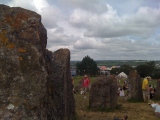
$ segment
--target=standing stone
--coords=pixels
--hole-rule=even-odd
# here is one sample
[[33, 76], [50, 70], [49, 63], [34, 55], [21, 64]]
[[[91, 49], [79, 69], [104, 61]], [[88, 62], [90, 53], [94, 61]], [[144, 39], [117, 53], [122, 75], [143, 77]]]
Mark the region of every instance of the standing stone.
[[117, 81], [114, 75], [109, 75], [111, 76], [107, 76], [99, 77], [96, 82], [95, 82], [91, 85], [89, 101], [89, 106], [95, 108], [100, 109], [98, 108], [103, 109], [105, 110], [106, 108], [113, 109], [116, 107], [117, 103], [118, 96], [117, 95], [117, 89], [118, 91], [117, 85]]
[[129, 79], [130, 87], [130, 91], [131, 99], [134, 100], [139, 101], [143, 101], [142, 90], [142, 83], [140, 75], [138, 74], [136, 70], [132, 70], [129, 74], [128, 81]]
[[46, 60], [48, 64], [47, 68], [49, 73], [47, 85], [47, 91], [48, 89], [47, 96], [47, 107], [48, 105], [47, 114], [47, 119], [50, 120], [74, 120], [75, 114], [75, 103], [73, 93], [73, 86], [71, 78], [70, 67], [70, 53], [68, 49], [60, 49], [54, 52], [54, 53], [47, 51], [47, 55]]
[[46, 92], [47, 72], [45, 68], [45, 52], [47, 41], [47, 37], [46, 30], [43, 26], [41, 22], [41, 16], [34, 12], [20, 8], [13, 7], [13, 8], [4, 5], [0, 5], [0, 119], [13, 119], [18, 120], [23, 119], [27, 120], [28, 119], [37, 119], [35, 120], [41, 119], [46, 120], [46, 111], [43, 102], [45, 98]]
[[46, 50], [47, 38], [47, 32], [41, 22], [41, 16], [34, 12], [22, 8], [16, 7], [12, 8], [4, 5], [0, 5], [0, 119], [9, 120], [73, 120], [75, 114], [74, 101], [72, 89], [73, 87], [71, 82], [70, 69], [69, 71], [70, 54], [69, 50], [59, 50], [54, 53], [50, 52]]
[[159, 100], [160, 98], [160, 79], [157, 80], [156, 91], [154, 95], [154, 99], [155, 99]]

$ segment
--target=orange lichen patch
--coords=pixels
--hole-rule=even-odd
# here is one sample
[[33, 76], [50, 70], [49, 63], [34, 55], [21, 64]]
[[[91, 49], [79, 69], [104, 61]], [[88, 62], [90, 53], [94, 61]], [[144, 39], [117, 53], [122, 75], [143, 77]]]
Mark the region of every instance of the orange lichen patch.
[[6, 31], [4, 31], [0, 33], [0, 42], [4, 43], [6, 45], [8, 42], [8, 38], [4, 35], [6, 35]]
[[29, 16], [27, 15], [29, 14], [23, 13], [19, 13], [18, 15], [17, 13], [15, 17], [11, 17], [8, 15], [5, 16], [5, 21], [6, 23], [11, 25], [12, 28], [17, 29], [21, 28], [21, 27], [23, 23], [22, 24], [22, 20], [27, 21]]
[[23, 60], [23, 58], [21, 57], [19, 57], [19, 60]]
[[13, 43], [9, 43], [11, 44], [6, 45], [6, 48], [13, 49], [15, 48], [15, 45]]
[[11, 27], [16, 29], [21, 27], [21, 20], [17, 19], [17, 20], [12, 18], [9, 16], [5, 16], [5, 23], [9, 24]]
[[22, 48], [18, 48], [18, 52], [22, 52], [20, 53], [26, 52], [26, 50]]
[[13, 20], [9, 15], [6, 15], [4, 21], [5, 23], [10, 24], [14, 21]]
[[16, 29], [20, 29], [22, 25], [22, 24], [21, 20], [16, 20], [15, 23], [12, 24], [12, 27]]
[[5, 30], [0, 33], [0, 38], [1, 46], [3, 46], [10, 49], [14, 49], [15, 47], [15, 45], [14, 44], [9, 42], [7, 36], [6, 38], [6, 34], [7, 32]]
[[14, 19], [9, 16], [11, 15], [6, 15], [4, 21], [3, 19], [3, 23], [10, 25], [13, 29], [14, 27], [15, 22], [14, 24], [15, 19], [14, 21]]
[[15, 19], [15, 20], [18, 19], [24, 20], [28, 20], [29, 16], [30, 15], [24, 12], [22, 13], [20, 13], [16, 14]]
[[25, 24], [21, 21], [28, 21], [28, 15], [24, 13], [22, 14], [17, 14], [14, 20], [14, 22], [13, 27], [16, 28], [20, 28]]

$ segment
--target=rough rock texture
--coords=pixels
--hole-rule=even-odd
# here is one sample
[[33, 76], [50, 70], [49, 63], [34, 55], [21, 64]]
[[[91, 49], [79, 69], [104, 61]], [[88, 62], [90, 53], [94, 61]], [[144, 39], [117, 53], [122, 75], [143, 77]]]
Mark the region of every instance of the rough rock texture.
[[154, 97], [154, 99], [158, 99], [159, 101], [160, 97], [160, 79], [157, 80], [156, 91]]
[[68, 49], [61, 49], [59, 50], [58, 50], [53, 53], [47, 51], [47, 55], [46, 60], [48, 64], [47, 68], [49, 73], [47, 85], [47, 91], [48, 89], [47, 96], [47, 105], [48, 107], [47, 112], [47, 116], [48, 120], [73, 120], [75, 116], [75, 103], [73, 93], [73, 86], [71, 78], [70, 67], [70, 53]]
[[110, 76], [99, 77], [97, 81], [93, 83], [90, 90], [89, 105], [90, 107], [103, 109], [114, 109], [116, 107], [117, 103], [118, 96], [117, 95], [117, 89], [118, 91], [117, 85], [117, 81], [114, 75], [110, 75]]
[[[69, 70], [69, 61], [70, 53], [66, 50], [59, 50], [64, 52], [58, 52], [52, 53], [46, 50], [47, 39], [47, 35], [46, 30], [43, 26], [41, 22], [41, 16], [34, 12], [20, 8], [16, 7], [11, 8], [4, 5], [0, 5], [0, 119], [4, 119], [19, 120], [23, 119], [26, 120], [61, 120], [65, 119], [72, 120], [74, 115], [74, 100], [73, 96], [71, 83]], [[51, 54], [50, 61], [46, 60], [50, 53]], [[73, 107], [69, 106], [72, 104]], [[73, 103], [68, 102], [70, 101]]]
[[130, 91], [131, 99], [138, 101], [143, 101], [142, 88], [142, 83], [140, 75], [138, 74], [136, 70], [132, 70], [129, 74], [128, 79], [130, 83]]

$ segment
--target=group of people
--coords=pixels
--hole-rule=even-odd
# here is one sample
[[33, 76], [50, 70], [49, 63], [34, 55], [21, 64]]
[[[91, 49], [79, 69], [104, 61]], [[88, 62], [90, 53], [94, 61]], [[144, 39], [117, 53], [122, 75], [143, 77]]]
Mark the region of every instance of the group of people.
[[120, 85], [120, 83], [118, 83], [118, 96], [122, 97], [127, 95], [127, 92], [124, 91], [128, 91], [128, 86], [126, 81], [125, 80], [123, 86]]
[[[142, 85], [143, 97], [144, 102], [151, 102], [149, 101], [152, 100], [154, 96], [154, 94], [156, 90], [153, 84], [152, 87], [149, 83], [149, 82], [151, 79], [151, 77], [147, 76], [149, 77], [144, 78]], [[150, 104], [151, 103], [149, 103], [149, 104]]]
[[155, 88], [153, 86], [149, 85], [149, 80], [150, 82], [151, 78], [149, 75], [148, 77], [144, 78], [142, 85], [143, 97], [144, 102], [148, 102], [149, 105], [151, 105], [151, 107], [155, 108], [155, 116], [160, 117], [160, 104], [159, 103], [155, 103], [152, 101], [151, 100], [154, 96]]
[[[149, 83], [149, 81], [152, 79], [150, 78], [152, 77], [148, 76], [146, 77], [145, 77], [142, 83], [142, 90], [143, 98], [144, 102], [148, 102], [149, 103], [151, 99], [153, 99], [155, 91], [155, 88], [153, 84], [152, 87]], [[130, 90], [129, 86], [128, 86], [126, 81], [125, 80], [123, 86], [121, 86], [118, 82], [118, 95], [121, 96], [126, 96], [127, 97], [129, 90], [130, 92], [129, 88]]]
[[[155, 116], [160, 117], [160, 103], [154, 103], [152, 100], [154, 96], [154, 94], [156, 91], [155, 86], [150, 84], [149, 85], [149, 81], [151, 81], [151, 77], [149, 76], [148, 76], [144, 78], [142, 84], [142, 90], [143, 98], [144, 102], [147, 102], [151, 107], [155, 109]], [[122, 88], [119, 83], [118, 85], [119, 89], [118, 90], [118, 95], [121, 96], [125, 96], [125, 100], [129, 99], [131, 97], [129, 93], [130, 92], [123, 92], [126, 90], [128, 91], [130, 87], [126, 86], [128, 87], [124, 87], [126, 83], [124, 81], [124, 84]]]

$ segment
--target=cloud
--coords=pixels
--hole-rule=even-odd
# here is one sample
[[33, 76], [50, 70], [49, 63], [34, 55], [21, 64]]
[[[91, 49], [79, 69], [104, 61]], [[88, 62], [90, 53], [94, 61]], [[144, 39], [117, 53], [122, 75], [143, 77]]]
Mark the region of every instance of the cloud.
[[95, 13], [101, 13], [105, 11], [107, 11], [107, 7], [105, 1], [103, 0], [101, 0], [101, 2], [98, 0], [68, 0], [66, 3], [66, 0], [60, 0], [58, 1], [62, 3], [60, 4], [65, 4], [66, 7], [68, 4], [68, 7], [72, 7], [72, 9], [76, 9], [77, 8], [82, 9], [86, 11], [89, 11]]
[[33, 2], [35, 6], [38, 11], [41, 11], [49, 6], [48, 2], [46, 1], [48, 0], [33, 0]]
[[74, 48], [77, 49], [84, 49], [82, 50], [91, 49], [100, 49], [105, 46], [103, 44], [99, 39], [99, 41], [93, 38], [82, 38], [78, 40], [77, 40], [75, 44], [74, 43]]
[[39, 11], [39, 14], [43, 15], [42, 16], [42, 22], [43, 22], [45, 27], [49, 29], [52, 28], [57, 27], [57, 20], [58, 22], [61, 18], [61, 13], [59, 9], [60, 8], [58, 8], [55, 6], [48, 6], [44, 8]]
[[6, 3], [7, 5], [16, 7], [19, 6], [36, 12], [42, 16], [42, 22], [44, 26], [47, 30], [47, 49], [54, 51], [61, 48], [68, 48], [71, 53], [71, 60], [82, 60], [83, 57], [87, 55], [96, 60], [115, 60], [122, 59], [120, 60], [138, 59], [136, 60], [142, 59], [153, 60], [160, 59], [158, 51], [160, 50], [160, 20], [160, 4], [159, 0], [155, 0], [154, 2], [150, 0], [124, 0], [123, 2], [119, 2], [119, 0], [57, 0], [51, 1], [53, 0], [2, 0], [2, 3]]
[[64, 29], [63, 31], [63, 28], [58, 28], [54, 29], [48, 29], [47, 33], [48, 31], [48, 38], [47, 45], [49, 49], [51, 46], [63, 45], [67, 45], [66, 46], [70, 44], [72, 44], [72, 42], [74, 38], [71, 39], [71, 37], [64, 34], [63, 33]]
[[8, 1], [8, 5], [12, 7], [20, 7], [34, 11], [36, 11], [35, 4], [34, 5], [33, 0], [13, 0], [9, 2]]
[[86, 29], [86, 31], [84, 34], [85, 36], [90, 37], [101, 37], [105, 38], [116, 37], [133, 35], [138, 36], [145, 37], [149, 37], [151, 36], [149, 35], [153, 33], [155, 28], [160, 25], [159, 19], [160, 17], [160, 8], [156, 8], [154, 9], [147, 7], [142, 7], [138, 10], [136, 14], [127, 15], [123, 16], [120, 16], [116, 13], [118, 12], [111, 7], [113, 6], [107, 5], [108, 9], [108, 11], [104, 13], [98, 15], [90, 12], [79, 9], [75, 9], [71, 15], [70, 18], [70, 23], [76, 27], [81, 27]]

